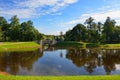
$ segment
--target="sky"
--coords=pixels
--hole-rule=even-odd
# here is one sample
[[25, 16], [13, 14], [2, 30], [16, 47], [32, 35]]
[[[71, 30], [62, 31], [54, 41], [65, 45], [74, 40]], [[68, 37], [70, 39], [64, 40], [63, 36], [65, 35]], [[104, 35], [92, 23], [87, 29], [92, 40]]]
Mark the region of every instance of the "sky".
[[39, 32], [46, 34], [55, 35], [59, 35], [61, 31], [64, 33], [70, 29], [72, 29], [76, 24], [80, 23], [84, 24], [85, 20], [90, 17], [93, 17], [95, 20], [95, 22], [101, 21], [103, 23], [106, 19], [108, 16], [116, 20], [118, 26], [120, 23], [120, 0], [0, 0], [0, 16], [4, 16], [8, 21], [12, 16], [17, 15], [17, 16], [20, 20], [21, 23], [25, 21], [32, 20], [35, 27], [35, 28], [39, 30]]

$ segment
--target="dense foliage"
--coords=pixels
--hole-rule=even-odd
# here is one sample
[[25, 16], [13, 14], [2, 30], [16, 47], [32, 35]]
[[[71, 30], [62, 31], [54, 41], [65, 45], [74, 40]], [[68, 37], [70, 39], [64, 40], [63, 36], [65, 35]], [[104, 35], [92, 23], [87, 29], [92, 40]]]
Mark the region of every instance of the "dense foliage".
[[18, 20], [17, 16], [13, 16], [10, 20], [10, 23], [6, 22], [8, 21], [3, 17], [0, 17], [0, 41], [29, 41], [40, 40], [42, 36], [37, 29], [34, 28], [33, 23], [33, 22], [29, 20], [30, 21], [24, 22], [23, 21], [20, 25], [19, 18]]
[[77, 24], [72, 30], [67, 31], [65, 35], [64, 34], [65, 40], [66, 41], [82, 41], [86, 42], [99, 43], [120, 43], [120, 26], [116, 26], [115, 24], [116, 24], [115, 20], [113, 20], [109, 17], [107, 17], [106, 21], [102, 24], [101, 22], [95, 23], [93, 18], [92, 17], [88, 18], [85, 22], [85, 25], [81, 24]]

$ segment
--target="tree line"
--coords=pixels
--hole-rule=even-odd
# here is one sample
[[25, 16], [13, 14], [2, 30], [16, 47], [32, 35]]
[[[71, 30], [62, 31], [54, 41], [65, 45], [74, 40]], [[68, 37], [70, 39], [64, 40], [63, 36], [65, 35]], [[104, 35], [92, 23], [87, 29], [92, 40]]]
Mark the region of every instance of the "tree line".
[[116, 21], [112, 19], [109, 17], [107, 17], [106, 21], [103, 23], [99, 22], [95, 22], [93, 18], [91, 17], [90, 17], [87, 19], [86, 20], [84, 24], [77, 24], [73, 29], [66, 32], [64, 36], [64, 40], [67, 41], [81, 41], [85, 42], [100, 43], [120, 43], [120, 26], [116, 26]]
[[33, 22], [30, 20], [29, 20], [25, 22], [20, 23], [19, 18], [18, 20], [17, 16], [15, 16], [11, 17], [9, 24], [8, 22], [4, 17], [0, 16], [0, 41], [31, 41], [40, 40], [42, 38], [42, 34], [36, 29], [35, 28], [33, 25]]
[[[60, 41], [64, 39], [64, 41], [81, 41], [85, 42], [100, 43], [120, 43], [120, 26], [118, 26], [116, 25], [116, 21], [112, 19], [109, 17], [107, 17], [106, 21], [103, 23], [99, 22], [95, 22], [93, 18], [91, 17], [87, 18], [84, 24], [78, 24], [70, 30], [65, 33], [64, 36], [60, 35], [61, 36], [51, 36], [53, 40], [54, 39], [58, 40]], [[41, 34], [33, 25], [33, 22], [30, 20], [29, 20], [25, 22], [20, 23], [19, 19], [15, 16], [11, 17], [9, 24], [8, 22], [4, 17], [0, 16], [0, 41], [31, 41], [40, 40], [46, 36], [48, 35]]]

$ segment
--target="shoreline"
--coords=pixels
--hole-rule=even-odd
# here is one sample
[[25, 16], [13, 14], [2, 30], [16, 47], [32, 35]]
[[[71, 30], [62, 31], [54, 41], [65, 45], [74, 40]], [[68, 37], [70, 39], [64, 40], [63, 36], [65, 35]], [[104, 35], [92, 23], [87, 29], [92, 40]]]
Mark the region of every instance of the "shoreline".
[[63, 42], [59, 42], [52, 46], [55, 47], [65, 47], [63, 48], [68, 47], [75, 47], [83, 49], [81, 48], [85, 49], [89, 48], [87, 49], [91, 48], [95, 48], [106, 49], [120, 49], [120, 43], [116, 44], [106, 44], [92, 43], [86, 43], [82, 42], [70, 41], [61, 41]]

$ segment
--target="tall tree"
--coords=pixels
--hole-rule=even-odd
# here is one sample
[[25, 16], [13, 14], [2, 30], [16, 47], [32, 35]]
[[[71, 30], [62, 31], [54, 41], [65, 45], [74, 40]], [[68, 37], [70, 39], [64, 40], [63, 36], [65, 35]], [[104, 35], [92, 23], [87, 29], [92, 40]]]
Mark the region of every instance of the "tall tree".
[[30, 21], [24, 22], [22, 23], [20, 28], [21, 38], [22, 41], [27, 41], [40, 40], [41, 37], [42, 39], [42, 37], [38, 30], [35, 29], [33, 25], [33, 22], [29, 20]]
[[[63, 40], [68, 41], [72, 41], [73, 39], [72, 40], [72, 35], [71, 30], [68, 30], [64, 36], [66, 38]], [[56, 41], [58, 39], [57, 37]]]
[[86, 18], [85, 24], [87, 24], [87, 28], [89, 29], [93, 29], [94, 21], [95, 20], [91, 17], [90, 16], [87, 20]]
[[113, 21], [110, 17], [107, 17], [106, 21], [105, 21], [103, 29], [103, 33], [105, 37], [106, 43], [112, 43], [112, 37], [114, 32], [115, 24], [116, 23], [114, 19]]
[[3, 39], [3, 38], [2, 35], [3, 37], [3, 33], [0, 26], [0, 41], [4, 40]]
[[20, 27], [19, 18], [18, 20], [17, 16], [13, 16], [10, 20], [11, 21], [9, 30], [11, 31], [9, 31], [10, 33], [9, 32], [11, 40], [16, 41], [18, 41], [20, 37]]
[[7, 22], [5, 18], [0, 16], [0, 26], [3, 27], [4, 27], [5, 24], [7, 24]]
[[113, 40], [111, 40], [115, 43], [120, 43], [120, 26], [116, 26], [114, 29], [114, 33], [112, 37]]
[[85, 24], [87, 24], [87, 35], [88, 33], [87, 37], [89, 42], [98, 42], [99, 41], [99, 37], [97, 29], [97, 24], [95, 23], [93, 18], [92, 17], [88, 17], [90, 18], [86, 19]]
[[8, 30], [8, 25], [7, 21], [4, 17], [0, 17], [0, 22], [1, 30], [3, 34], [2, 37], [3, 41], [6, 41], [8, 36], [7, 32]]
[[86, 37], [85, 39], [86, 33], [86, 27], [85, 26], [81, 24], [77, 24], [74, 28], [66, 33], [66, 35], [65, 40], [74, 41], [85, 41]]

